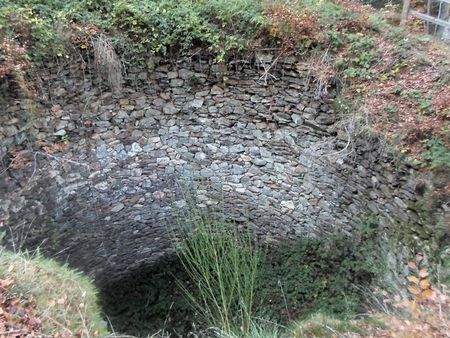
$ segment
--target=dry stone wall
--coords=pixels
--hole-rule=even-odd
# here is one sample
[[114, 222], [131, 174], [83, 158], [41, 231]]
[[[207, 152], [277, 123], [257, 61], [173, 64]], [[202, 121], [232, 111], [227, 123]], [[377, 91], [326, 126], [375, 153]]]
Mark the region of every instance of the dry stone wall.
[[[379, 219], [382, 228], [396, 222], [420, 222], [417, 213], [408, 207], [415, 199], [413, 179], [406, 169], [395, 168], [391, 160], [382, 155], [376, 139], [366, 136], [357, 139], [346, 151], [347, 139], [332, 105], [335, 94], [333, 90], [319, 98], [315, 97], [315, 89], [304, 76], [295, 70], [295, 60], [289, 58], [273, 70], [268, 85], [261, 78], [261, 70], [253, 65], [211, 66], [209, 62], [200, 60], [164, 64], [153, 59], [148, 62], [152, 70], [131, 69], [121, 94], [113, 94], [93, 75], [76, 64], [64, 67], [49, 64], [41, 73], [42, 85], [39, 98], [31, 101], [8, 98], [1, 114], [0, 141], [3, 161], [0, 179], [0, 220], [7, 231], [9, 246], [40, 247], [49, 254], [69, 262], [101, 280], [124, 274], [142, 265], [154, 262], [167, 253], [170, 247], [166, 227], [177, 223], [175, 210], [187, 206], [186, 195], [191, 196], [201, 205], [223, 204], [225, 216], [238, 224], [248, 224], [257, 235], [270, 241], [305, 235], [325, 236], [332, 232], [351, 233], [371, 215]], [[64, 150], [51, 153], [49, 146], [64, 140], [69, 144]], [[12, 152], [17, 159], [11, 162]]]

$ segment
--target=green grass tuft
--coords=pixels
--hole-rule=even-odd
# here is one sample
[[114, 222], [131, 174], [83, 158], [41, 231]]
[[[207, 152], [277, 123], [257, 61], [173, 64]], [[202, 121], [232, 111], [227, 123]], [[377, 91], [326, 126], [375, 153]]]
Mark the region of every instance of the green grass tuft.
[[192, 208], [186, 217], [188, 225], [179, 234], [177, 253], [194, 286], [194, 291], [180, 284], [192, 305], [201, 315], [207, 325], [220, 328], [225, 335], [232, 335], [245, 336], [250, 331], [252, 318], [255, 314], [254, 302], [257, 285], [257, 278], [263, 255], [262, 251], [253, 241], [249, 233], [238, 230], [236, 226], [226, 223], [224, 219], [210, 212]]

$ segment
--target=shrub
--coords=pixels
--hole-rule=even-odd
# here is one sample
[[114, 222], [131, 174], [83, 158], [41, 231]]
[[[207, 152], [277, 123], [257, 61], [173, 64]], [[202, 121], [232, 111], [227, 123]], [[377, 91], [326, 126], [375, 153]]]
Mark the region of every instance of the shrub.
[[434, 135], [426, 144], [426, 151], [422, 155], [425, 160], [429, 161], [431, 169], [446, 168], [450, 167], [450, 151], [448, 147], [447, 147], [442, 139]]
[[300, 6], [298, 0], [289, 4], [283, 2], [270, 5], [264, 10], [264, 15], [269, 25], [269, 30], [272, 37], [276, 39], [282, 53], [291, 52], [311, 47], [322, 41], [319, 16], [311, 8]]
[[[11, 38], [5, 37], [0, 44], [0, 83], [4, 82], [8, 88], [13, 89], [13, 91], [30, 93], [33, 85], [26, 80], [26, 72], [31, 66], [27, 56], [27, 50], [25, 46], [21, 46]], [[16, 88], [11, 88], [15, 85]]]
[[272, 253], [272, 259], [269, 266], [264, 268], [264, 274], [261, 278], [266, 281], [266, 288], [260, 291], [264, 294], [263, 302], [268, 303], [279, 312], [270, 313], [274, 320], [281, 322], [286, 322], [305, 317], [319, 310], [326, 314], [332, 314], [341, 318], [361, 310], [362, 306], [362, 296], [360, 290], [368, 287], [383, 274], [385, 266], [385, 259], [376, 235], [376, 223], [370, 223], [361, 230], [359, 240], [354, 238], [342, 235], [335, 235], [320, 239], [314, 238], [301, 238], [280, 248], [277, 252]]

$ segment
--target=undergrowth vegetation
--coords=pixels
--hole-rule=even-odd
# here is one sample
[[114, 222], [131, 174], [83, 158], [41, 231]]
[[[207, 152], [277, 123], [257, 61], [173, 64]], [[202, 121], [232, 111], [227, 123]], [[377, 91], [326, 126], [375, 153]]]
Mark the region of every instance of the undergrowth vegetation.
[[432, 277], [428, 268], [429, 262], [423, 254], [417, 254], [407, 263], [408, 275], [400, 284], [387, 278], [388, 263], [389, 243], [379, 234], [377, 222], [369, 219], [354, 236], [333, 235], [325, 238], [303, 238], [272, 248], [263, 248], [249, 236], [248, 232], [238, 230], [236, 226], [226, 222], [222, 215], [193, 207], [179, 233], [173, 237], [177, 253], [191, 282], [184, 280], [179, 283], [194, 311], [200, 314], [202, 319], [197, 325], [208, 328], [200, 331], [211, 337], [328, 337], [332, 336], [353, 337], [395, 337], [399, 336], [442, 337], [449, 333], [450, 321], [447, 315], [448, 301], [448, 292], [437, 276]]
[[365, 295], [375, 284], [389, 287], [382, 279], [386, 271], [386, 260], [387, 250], [377, 232], [377, 223], [373, 222], [363, 226], [359, 236], [332, 235], [322, 239], [314, 238], [303, 238], [290, 242], [273, 252], [264, 269], [262, 279], [266, 281], [265, 288], [261, 290], [265, 304], [270, 304], [270, 308], [278, 310], [276, 314], [270, 314], [273, 320], [285, 324], [291, 321], [306, 318], [316, 311], [342, 319], [364, 311], [364, 301]]

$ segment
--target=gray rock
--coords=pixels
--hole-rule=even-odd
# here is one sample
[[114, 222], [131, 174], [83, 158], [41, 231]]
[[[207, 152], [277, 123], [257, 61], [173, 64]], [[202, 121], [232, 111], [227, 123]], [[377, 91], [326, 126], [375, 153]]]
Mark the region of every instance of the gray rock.
[[224, 93], [223, 89], [216, 85], [214, 85], [211, 89], [211, 94], [214, 95], [220, 95]]
[[143, 132], [140, 130], [136, 130], [136, 129], [132, 131], [131, 137], [133, 140], [137, 140], [143, 136]]
[[167, 78], [170, 79], [174, 79], [178, 77], [178, 72], [176, 71], [172, 71], [174, 72], [168, 72], [167, 74]]
[[54, 133], [53, 134], [53, 135], [62, 137], [62, 136], [66, 135], [66, 131], [64, 129], [60, 129], [62, 130], [59, 130]]
[[295, 209], [295, 205], [293, 201], [281, 201], [280, 205], [285, 208], [292, 210]]
[[168, 102], [163, 108], [163, 110], [164, 114], [171, 115], [175, 114], [179, 111], [174, 105], [172, 102]]
[[292, 114], [291, 117], [292, 121], [297, 125], [301, 125], [303, 124], [303, 120], [300, 115], [296, 114]]
[[105, 144], [99, 144], [101, 145], [97, 146], [95, 153], [97, 158], [102, 159], [108, 157], [108, 153], [107, 148]]
[[212, 144], [207, 144], [205, 147], [208, 152], [213, 153], [217, 153], [218, 149], [218, 147]]
[[142, 146], [141, 148], [140, 144], [135, 142], [135, 144], [134, 142], [131, 146], [131, 151], [137, 153], [141, 152], [142, 150]]
[[267, 161], [263, 159], [257, 158], [255, 158], [251, 160], [253, 164], [255, 164], [257, 166], [263, 166], [267, 164]]
[[186, 69], [181, 69], [177, 71], [180, 78], [184, 80], [188, 80], [194, 76], [194, 72], [191, 71]]
[[171, 87], [179, 87], [183, 86], [184, 82], [184, 80], [180, 79], [172, 79], [170, 82]]
[[201, 108], [203, 106], [204, 100], [202, 99], [194, 99], [190, 104], [191, 107], [196, 108]]
[[120, 110], [114, 118], [117, 119], [129, 119], [129, 116], [127, 112], [122, 110]]
[[101, 191], [105, 191], [109, 190], [109, 186], [107, 182], [102, 182], [97, 184], [93, 187], [96, 189]]
[[116, 213], [120, 211], [124, 208], [124, 204], [123, 203], [119, 203], [117, 204], [113, 207], [111, 208], [111, 212], [114, 213]]
[[241, 144], [236, 144], [238, 145], [233, 145], [229, 147], [229, 152], [234, 153], [241, 153], [245, 151], [245, 149], [243, 145]]
[[169, 164], [170, 162], [170, 158], [168, 157], [160, 157], [159, 159], [158, 157], [156, 161], [159, 166], [164, 166]]
[[197, 152], [195, 155], [195, 159], [200, 160], [198, 161], [202, 161], [206, 159], [206, 154], [202, 152]]
[[245, 170], [243, 166], [237, 165], [233, 165], [232, 168], [232, 174], [236, 175], [240, 175], [246, 172], [245, 171]]
[[205, 169], [201, 169], [200, 174], [203, 177], [208, 178], [214, 176], [214, 171], [212, 169], [208, 168], [203, 168]]

